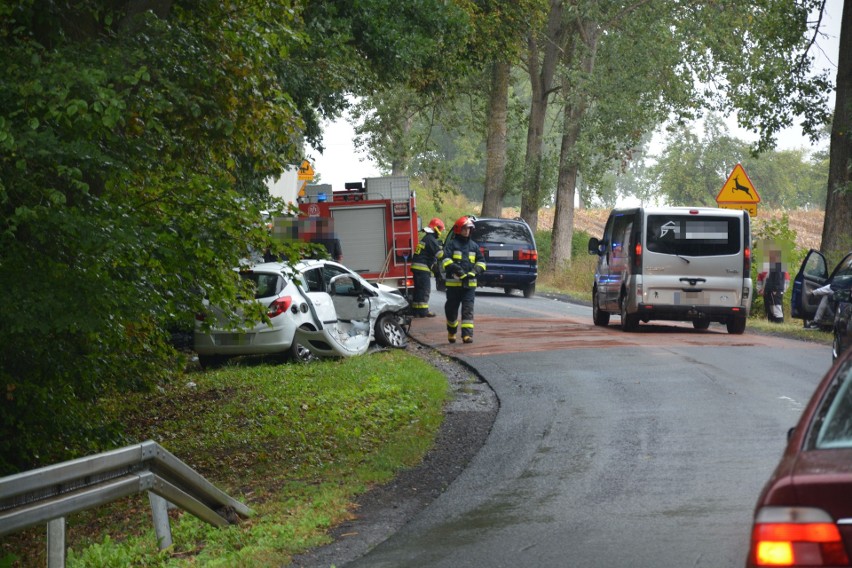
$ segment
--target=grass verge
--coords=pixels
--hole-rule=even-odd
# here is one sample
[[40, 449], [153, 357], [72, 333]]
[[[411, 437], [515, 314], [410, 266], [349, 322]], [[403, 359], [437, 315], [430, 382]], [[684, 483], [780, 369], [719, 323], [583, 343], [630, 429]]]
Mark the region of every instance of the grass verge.
[[[402, 468], [416, 465], [432, 444], [442, 420], [442, 406], [450, 395], [446, 378], [425, 361], [400, 349], [359, 357], [301, 365], [273, 365], [244, 362], [211, 372], [188, 374], [180, 384], [167, 385], [157, 392], [105, 400], [102, 411], [124, 417], [130, 439], [157, 441], [228, 494], [246, 503], [255, 512], [251, 519], [225, 529], [216, 529], [188, 514], [172, 511], [173, 548], [158, 552], [146, 496], [141, 495], [67, 518], [68, 566], [257, 566], [286, 565], [292, 556], [327, 541], [326, 529], [350, 517], [352, 499], [373, 485], [389, 481]], [[3, 539], [0, 566], [46, 566], [43, 526]]]

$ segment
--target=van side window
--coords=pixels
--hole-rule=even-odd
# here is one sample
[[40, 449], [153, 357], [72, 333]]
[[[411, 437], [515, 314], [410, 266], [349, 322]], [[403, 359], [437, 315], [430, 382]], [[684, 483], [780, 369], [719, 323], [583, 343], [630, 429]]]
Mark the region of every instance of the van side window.
[[740, 219], [735, 217], [719, 217], [684, 215], [648, 215], [646, 242], [648, 251], [657, 253], [690, 256], [710, 256], [739, 254], [741, 247], [741, 228]]

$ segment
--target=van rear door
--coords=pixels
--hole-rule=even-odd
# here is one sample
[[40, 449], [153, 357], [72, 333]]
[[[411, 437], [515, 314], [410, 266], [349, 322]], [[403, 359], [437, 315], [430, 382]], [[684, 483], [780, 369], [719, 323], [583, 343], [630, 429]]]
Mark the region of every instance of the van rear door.
[[718, 215], [695, 209], [681, 212], [649, 213], [647, 217], [643, 258], [644, 299], [649, 304], [678, 306], [682, 305], [731, 307], [742, 306], [744, 279], [751, 277], [746, 272], [749, 267], [744, 249], [749, 246], [749, 239], [742, 215]]

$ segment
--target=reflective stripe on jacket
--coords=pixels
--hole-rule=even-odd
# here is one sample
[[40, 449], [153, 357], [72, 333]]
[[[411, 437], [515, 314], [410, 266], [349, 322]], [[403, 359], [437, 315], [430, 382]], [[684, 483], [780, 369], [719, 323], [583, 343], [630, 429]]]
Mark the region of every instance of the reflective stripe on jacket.
[[456, 236], [446, 242], [443, 252], [443, 259], [441, 265], [446, 275], [446, 287], [461, 287], [472, 288], [477, 286], [477, 276], [486, 270], [486, 266], [483, 255], [477, 243], [469, 239]]
[[431, 268], [437, 258], [439, 261], [443, 256], [443, 250], [440, 242], [434, 233], [423, 231], [423, 236], [418, 244], [412, 257], [411, 269], [427, 271], [431, 272]]

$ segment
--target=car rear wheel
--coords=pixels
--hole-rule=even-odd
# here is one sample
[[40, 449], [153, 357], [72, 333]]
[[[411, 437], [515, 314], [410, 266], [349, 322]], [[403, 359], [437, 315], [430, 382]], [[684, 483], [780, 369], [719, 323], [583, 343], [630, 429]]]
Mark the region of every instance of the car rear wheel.
[[531, 298], [534, 296], [536, 287], [535, 283], [531, 283], [523, 289], [523, 294], [525, 298]]
[[609, 312], [604, 311], [600, 309], [596, 292], [597, 291], [593, 291], [593, 321], [596, 326], [606, 326], [609, 324], [610, 316]]
[[[300, 343], [295, 338], [288, 351], [289, 359], [292, 361], [299, 363], [307, 363], [317, 359], [317, 356], [312, 353], [306, 346]], [[300, 329], [311, 329], [309, 326], [303, 325]]]
[[626, 332], [633, 331], [638, 327], [639, 321], [638, 314], [627, 314], [627, 297], [622, 296], [620, 303], [621, 323], [621, 329]]
[[710, 321], [705, 319], [700, 320], [693, 320], [692, 322], [694, 329], [699, 330], [707, 330], [710, 325]]
[[726, 324], [727, 330], [729, 334], [735, 334], [739, 335], [744, 333], [746, 326], [746, 317], [735, 317], [728, 319]]
[[228, 358], [227, 356], [219, 355], [198, 355], [199, 365], [205, 370], [217, 368], [225, 364]]
[[378, 319], [375, 325], [375, 337], [378, 344], [385, 347], [403, 348], [407, 346], [406, 334], [400, 322], [399, 317], [395, 314], [385, 314]]

